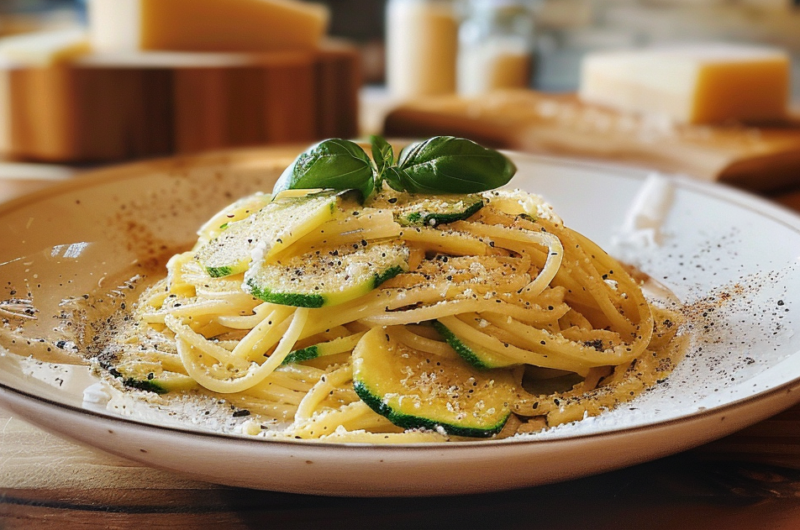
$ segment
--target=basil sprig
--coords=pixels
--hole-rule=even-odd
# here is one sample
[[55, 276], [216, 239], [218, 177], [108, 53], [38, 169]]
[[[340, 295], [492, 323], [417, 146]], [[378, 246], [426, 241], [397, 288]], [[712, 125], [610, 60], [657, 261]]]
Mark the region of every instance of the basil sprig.
[[395, 164], [393, 149], [389, 143], [381, 136], [374, 135], [370, 137], [372, 154], [376, 170], [376, 180], [381, 181], [386, 170]]
[[396, 171], [387, 176], [387, 180], [392, 187], [399, 191], [430, 194], [437, 193], [474, 193], [499, 187], [507, 183], [516, 172], [516, 167], [508, 158], [494, 150], [483, 147], [476, 143], [466, 139], [444, 136], [438, 136], [409, 146], [401, 152]]
[[508, 158], [498, 152], [466, 139], [446, 136], [439, 136], [407, 146], [396, 160], [391, 146], [381, 137], [375, 135], [371, 138], [373, 163], [361, 147], [351, 141], [340, 139], [324, 140], [300, 155], [283, 173], [273, 189], [273, 194], [288, 189], [330, 188], [342, 190], [358, 189], [365, 200], [385, 181], [395, 190], [421, 194], [452, 193], [474, 193], [499, 187], [507, 183], [516, 172], [516, 167]]
[[351, 141], [340, 139], [329, 139], [318, 143], [302, 154], [283, 172], [273, 188], [273, 194], [289, 189], [311, 189], [322, 188], [340, 190], [355, 189], [360, 191], [364, 199], [371, 195], [375, 188], [374, 169], [368, 156], [361, 147]]

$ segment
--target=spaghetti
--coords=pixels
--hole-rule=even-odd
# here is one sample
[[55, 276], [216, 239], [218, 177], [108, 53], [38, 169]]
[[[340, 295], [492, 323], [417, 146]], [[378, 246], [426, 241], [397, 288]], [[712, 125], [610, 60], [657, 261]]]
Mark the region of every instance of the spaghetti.
[[199, 393], [226, 400], [247, 413], [245, 433], [328, 441], [406, 443], [511, 436], [593, 416], [629, 400], [668, 375], [681, 355], [677, 315], [646, 301], [641, 288], [622, 265], [589, 240], [566, 226], [539, 197], [521, 192], [495, 191], [463, 196], [421, 197], [385, 189], [363, 206], [340, 194], [291, 190], [278, 196], [256, 195], [237, 201], [202, 226], [194, 249], [174, 256], [168, 263], [168, 275], [144, 292], [125, 328], [99, 360], [119, 384], [145, 391]]

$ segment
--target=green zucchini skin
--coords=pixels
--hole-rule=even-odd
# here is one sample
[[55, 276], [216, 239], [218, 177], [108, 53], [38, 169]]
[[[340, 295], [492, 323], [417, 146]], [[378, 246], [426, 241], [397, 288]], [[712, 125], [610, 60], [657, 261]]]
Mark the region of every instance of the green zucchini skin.
[[375, 198], [371, 204], [372, 207], [393, 210], [396, 221], [403, 226], [434, 226], [467, 219], [476, 213], [486, 204], [481, 196], [476, 194], [463, 196], [443, 195], [430, 195], [390, 196], [385, 194]]
[[350, 200], [352, 193], [329, 191], [309, 193], [303, 196], [276, 196], [261, 209], [245, 218], [231, 223], [213, 239], [197, 249], [196, 257], [209, 275], [215, 279], [245, 272], [250, 265], [253, 251], [260, 245], [264, 246], [264, 257], [287, 247], [294, 241], [334, 217], [340, 203]]
[[446, 359], [421, 352], [403, 344], [393, 337], [391, 328], [373, 328], [360, 339], [353, 352], [353, 388], [361, 400], [377, 413], [385, 417], [394, 424], [405, 429], [428, 429], [453, 435], [475, 438], [489, 438], [501, 431], [511, 413], [510, 406], [513, 390], [513, 379], [510, 371], [496, 370], [489, 374], [479, 372], [459, 359]]
[[334, 355], [349, 352], [351, 352], [365, 332], [361, 332], [346, 336], [338, 337], [334, 339], [308, 346], [302, 349], [292, 351], [281, 364], [289, 364], [307, 361], [330, 355]]
[[142, 380], [131, 378], [124, 378], [122, 381], [123, 385], [127, 387], [145, 391], [153, 392], [157, 394], [165, 394], [170, 391], [157, 382], [150, 380]]
[[246, 279], [247, 288], [253, 296], [263, 301], [288, 306], [310, 308], [319, 308], [325, 305], [325, 299], [324, 295], [312, 294], [288, 293], [287, 292], [275, 291], [265, 286], [261, 286], [253, 279]]
[[404, 215], [402, 214], [398, 216], [398, 221], [401, 225], [408, 226], [433, 226], [450, 223], [467, 219], [479, 211], [484, 205], [483, 200], [477, 200], [467, 206], [464, 210], [449, 212], [424, 211], [412, 212]]
[[404, 268], [398, 265], [390, 267], [381, 273], [375, 273], [374, 278], [373, 289], [376, 288], [385, 282], [404, 272]]
[[313, 345], [305, 348], [293, 351], [289, 354], [286, 357], [282, 363], [284, 365], [298, 363], [318, 358], [319, 356], [319, 349], [317, 345]]
[[471, 345], [462, 340], [443, 324], [437, 320], [432, 322], [433, 326], [449, 345], [467, 362], [474, 367], [480, 370], [489, 370], [497, 368], [504, 368], [517, 364], [512, 362], [499, 359], [490, 353], [482, 351], [480, 347]]
[[[318, 308], [341, 303], [337, 300], [332, 300], [331, 297], [324, 294], [311, 294], [291, 293], [271, 290], [267, 287], [259, 286], [256, 281], [249, 278], [246, 282], [250, 293], [254, 296], [266, 302], [289, 306], [309, 308]], [[369, 288], [365, 290], [365, 293], [375, 289], [384, 282], [405, 271], [401, 266], [394, 266], [386, 270], [373, 276], [373, 280]]]
[[501, 431], [510, 415], [510, 411], [492, 428], [484, 429], [465, 427], [422, 417], [409, 415], [395, 410], [384, 402], [381, 398], [374, 394], [363, 381], [356, 381], [354, 385], [354, 390], [361, 400], [377, 413], [385, 417], [395, 425], [405, 429], [425, 429], [436, 431], [441, 428], [450, 435], [474, 438], [490, 438]]
[[[317, 308], [341, 304], [369, 293], [384, 282], [408, 270], [409, 249], [399, 242], [395, 241], [350, 246], [328, 247], [272, 263], [254, 263], [245, 276], [245, 290], [255, 297], [267, 302], [298, 307]], [[349, 271], [352, 265], [357, 272]]]
[[178, 390], [187, 390], [198, 386], [189, 376], [167, 372], [162, 372], [169, 375], [166, 379], [152, 374], [145, 376], [133, 376], [116, 368], [107, 365], [110, 375], [120, 380], [125, 387], [151, 392], [161, 395]]
[[207, 273], [213, 278], [220, 278], [229, 276], [234, 274], [233, 268], [229, 266], [221, 266], [219, 267], [210, 266], [206, 267]]

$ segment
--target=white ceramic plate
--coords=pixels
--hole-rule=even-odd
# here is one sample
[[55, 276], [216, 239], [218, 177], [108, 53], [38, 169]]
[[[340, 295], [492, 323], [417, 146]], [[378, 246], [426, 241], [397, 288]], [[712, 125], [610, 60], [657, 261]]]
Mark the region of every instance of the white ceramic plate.
[[[673, 290], [691, 309], [696, 343], [670, 380], [628, 405], [600, 417], [557, 428], [530, 438], [423, 446], [371, 446], [272, 441], [214, 434], [200, 424], [171, 426], [156, 418], [116, 414], [83, 402], [83, 390], [95, 381], [84, 367], [35, 362], [20, 356], [47, 355], [62, 300], [122, 282], [134, 272], [160, 271], [165, 257], [192, 240], [194, 230], [212, 213], [236, 197], [258, 189], [267, 189], [290, 158], [274, 151], [259, 150], [137, 164], [103, 171], [0, 206], [0, 280], [0, 312], [24, 315], [10, 320], [0, 340], [12, 352], [0, 356], [0, 401], [15, 414], [42, 427], [118, 455], [217, 483], [291, 492], [340, 495], [418, 495], [479, 492], [541, 484], [619, 468], [690, 448], [752, 424], [800, 401], [800, 217], [751, 196], [725, 188], [682, 179], [670, 179], [659, 247], [611, 246], [647, 176], [647, 172], [515, 154], [519, 172], [513, 185], [545, 195], [568, 224], [641, 268]], [[12, 339], [7, 331], [21, 323], [24, 338], [43, 338], [45, 342]]]

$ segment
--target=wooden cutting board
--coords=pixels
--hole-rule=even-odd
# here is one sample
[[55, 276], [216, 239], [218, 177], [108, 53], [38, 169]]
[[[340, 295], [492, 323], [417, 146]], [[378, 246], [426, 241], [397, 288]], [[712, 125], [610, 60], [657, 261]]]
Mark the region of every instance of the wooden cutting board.
[[592, 158], [647, 167], [671, 173], [683, 173], [706, 180], [719, 181], [750, 189], [764, 191], [784, 188], [800, 183], [800, 117], [781, 126], [749, 127], [733, 124], [721, 126], [686, 126], [672, 124], [663, 120], [621, 114], [612, 110], [581, 103], [574, 94], [547, 94], [526, 90], [500, 91], [474, 98], [460, 98], [456, 96], [433, 97], [403, 104], [390, 113], [385, 120], [384, 134], [394, 137], [421, 137], [443, 134], [462, 136], [497, 147], [539, 153]]
[[311, 141], [329, 137], [354, 137], [357, 133], [357, 95], [360, 84], [359, 57], [356, 48], [342, 42], [326, 41], [318, 50], [309, 52], [280, 52], [264, 54], [155, 52], [84, 56], [69, 64], [42, 68], [0, 65], [0, 153], [8, 158], [53, 162], [102, 162], [193, 152], [228, 147]]

